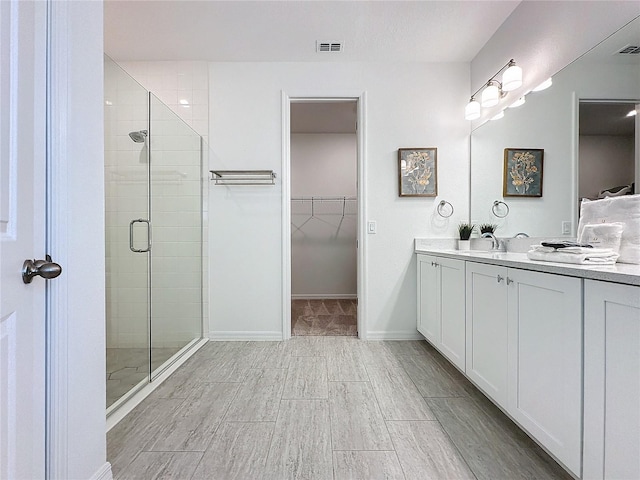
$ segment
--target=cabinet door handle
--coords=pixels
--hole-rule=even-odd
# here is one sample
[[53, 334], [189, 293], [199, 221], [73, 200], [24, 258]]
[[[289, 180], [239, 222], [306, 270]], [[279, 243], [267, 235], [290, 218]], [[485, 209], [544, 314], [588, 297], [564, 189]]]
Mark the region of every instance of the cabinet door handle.
[[511, 279], [508, 276], [506, 280], [508, 286], [509, 285], [512, 283], [515, 283], [515, 281]]
[[437, 267], [439, 264], [435, 262], [431, 262], [431, 265], [435, 267]]
[[497, 282], [500, 283], [504, 278], [502, 276], [498, 275], [497, 278]]

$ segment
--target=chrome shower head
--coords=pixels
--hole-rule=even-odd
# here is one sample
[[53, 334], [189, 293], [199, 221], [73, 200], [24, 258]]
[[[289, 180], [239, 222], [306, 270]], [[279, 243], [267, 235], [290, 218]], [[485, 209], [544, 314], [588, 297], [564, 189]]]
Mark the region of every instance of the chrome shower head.
[[148, 131], [146, 130], [139, 130], [141, 131], [130, 132], [129, 135], [132, 140], [137, 143], [143, 143], [148, 135]]

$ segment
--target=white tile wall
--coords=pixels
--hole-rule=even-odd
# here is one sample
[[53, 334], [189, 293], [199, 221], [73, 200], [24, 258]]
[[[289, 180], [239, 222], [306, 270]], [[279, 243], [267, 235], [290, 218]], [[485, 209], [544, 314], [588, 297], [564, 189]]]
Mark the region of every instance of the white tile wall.
[[[150, 218], [147, 179], [149, 172], [147, 149], [151, 149], [152, 162], [151, 217], [153, 228], [153, 254], [151, 262], [152, 302], [152, 343], [154, 347], [179, 347], [200, 336], [203, 291], [201, 270], [208, 261], [202, 255], [202, 205], [208, 203], [201, 195], [202, 175], [200, 145], [200, 136], [178, 118], [175, 110], [194, 119], [191, 106], [178, 109], [177, 99], [171, 110], [152, 97], [151, 139], [144, 144], [134, 142], [128, 137], [129, 132], [148, 128], [147, 92], [117, 67], [108, 63], [105, 68], [105, 147], [107, 266], [107, 346], [112, 347], [147, 347], [149, 338], [147, 321], [148, 297], [147, 254], [132, 253], [129, 248], [129, 222], [136, 218]], [[194, 86], [202, 85], [202, 80], [194, 82], [192, 74], [176, 74], [174, 79], [164, 79], [159, 70], [144, 66], [148, 79], [161, 84], [164, 97], [171, 100], [173, 91], [190, 92], [188, 99], [197, 98], [207, 104], [208, 96], [194, 95]], [[145, 227], [135, 229], [136, 246], [143, 247], [146, 241]], [[195, 116], [209, 125], [206, 117], [199, 108]], [[160, 62], [176, 66], [174, 62]]]

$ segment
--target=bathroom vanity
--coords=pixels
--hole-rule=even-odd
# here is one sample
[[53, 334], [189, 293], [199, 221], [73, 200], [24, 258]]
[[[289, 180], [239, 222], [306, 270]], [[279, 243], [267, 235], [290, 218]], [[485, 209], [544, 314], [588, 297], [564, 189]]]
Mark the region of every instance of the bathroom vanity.
[[483, 251], [461, 251], [433, 248], [416, 238], [417, 270], [417, 330], [489, 398], [576, 477], [588, 479], [640, 478], [640, 265], [586, 266], [530, 261], [524, 253], [495, 253]]

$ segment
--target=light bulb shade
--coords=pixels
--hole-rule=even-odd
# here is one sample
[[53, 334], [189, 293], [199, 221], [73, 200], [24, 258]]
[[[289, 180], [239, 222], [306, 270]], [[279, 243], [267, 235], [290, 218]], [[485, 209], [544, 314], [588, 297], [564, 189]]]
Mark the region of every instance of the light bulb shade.
[[477, 120], [480, 116], [480, 112], [481, 108], [479, 102], [475, 100], [471, 100], [465, 108], [465, 120]]
[[503, 73], [502, 82], [502, 87], [503, 91], [512, 91], [522, 86], [522, 68], [516, 65], [512, 65]]
[[498, 113], [498, 114], [491, 118], [492, 122], [494, 120], [498, 120], [504, 117], [504, 110]]
[[544, 90], [548, 88], [552, 85], [552, 78], [550, 77], [532, 90], [532, 91], [537, 92]]
[[525, 96], [522, 96], [510, 105], [509, 108], [516, 108], [522, 105], [526, 102]]
[[498, 86], [494, 85], [495, 84], [490, 84], [483, 90], [481, 98], [481, 106], [485, 108], [492, 107], [499, 103], [500, 94]]

